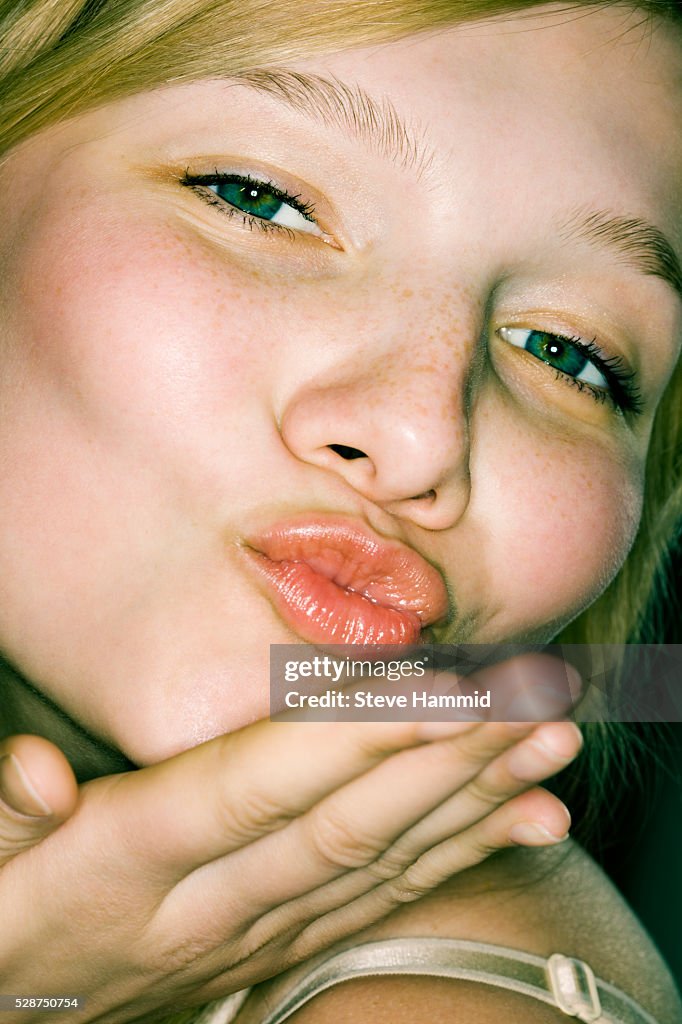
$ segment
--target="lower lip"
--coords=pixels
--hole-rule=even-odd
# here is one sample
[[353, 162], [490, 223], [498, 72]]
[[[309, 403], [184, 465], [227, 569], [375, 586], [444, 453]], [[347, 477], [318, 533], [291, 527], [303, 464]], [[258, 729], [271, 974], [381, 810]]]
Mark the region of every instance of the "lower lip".
[[267, 583], [276, 608], [283, 619], [306, 642], [316, 644], [385, 644], [406, 645], [416, 643], [419, 639], [422, 627], [418, 615], [413, 611], [393, 608], [376, 603], [363, 595], [341, 586], [312, 569], [307, 563], [300, 561], [274, 561], [259, 552], [250, 551], [249, 555], [259, 574]]

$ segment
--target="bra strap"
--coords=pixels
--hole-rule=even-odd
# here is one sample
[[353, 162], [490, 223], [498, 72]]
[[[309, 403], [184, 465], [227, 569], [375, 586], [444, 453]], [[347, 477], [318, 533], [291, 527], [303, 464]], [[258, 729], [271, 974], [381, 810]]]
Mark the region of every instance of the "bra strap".
[[517, 992], [541, 1001], [586, 1024], [657, 1024], [654, 1018], [621, 990], [598, 978], [584, 961], [557, 953], [547, 959], [510, 948], [461, 940], [411, 937], [373, 942], [354, 946], [326, 957], [322, 955], [294, 969], [271, 984], [268, 993], [269, 1010], [261, 1020], [261, 1024], [280, 1024], [316, 995], [341, 982], [361, 977], [393, 975], [431, 976], [473, 981]]

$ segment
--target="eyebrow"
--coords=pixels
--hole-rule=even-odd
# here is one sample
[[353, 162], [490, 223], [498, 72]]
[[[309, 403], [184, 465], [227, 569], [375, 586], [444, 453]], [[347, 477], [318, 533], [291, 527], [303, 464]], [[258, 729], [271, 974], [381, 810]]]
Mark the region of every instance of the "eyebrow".
[[615, 216], [607, 211], [593, 211], [580, 208], [572, 213], [560, 226], [559, 230], [562, 237], [567, 240], [578, 239], [615, 254], [620, 261], [647, 275], [658, 277], [669, 284], [682, 300], [682, 266], [671, 244], [661, 230], [644, 220], [634, 217]]
[[[424, 129], [407, 125], [387, 96], [376, 100], [360, 86], [343, 82], [339, 79], [282, 68], [255, 68], [239, 73], [232, 80], [273, 96], [304, 115], [347, 132], [402, 168], [415, 170], [418, 180], [425, 175], [435, 159], [434, 151], [427, 143]], [[581, 208], [572, 213], [558, 228], [565, 240], [579, 239], [615, 254], [621, 261], [647, 275], [658, 277], [670, 285], [682, 301], [682, 266], [671, 244], [660, 229], [640, 218], [613, 215], [606, 211], [594, 211]]]
[[273, 96], [297, 111], [326, 125], [338, 128], [364, 143], [402, 168], [414, 170], [419, 179], [426, 173], [434, 158], [433, 150], [426, 143], [424, 130], [417, 126], [408, 125], [398, 113], [389, 97], [373, 98], [360, 85], [343, 82], [336, 78], [285, 69], [262, 69], [256, 68], [239, 73], [232, 80]]

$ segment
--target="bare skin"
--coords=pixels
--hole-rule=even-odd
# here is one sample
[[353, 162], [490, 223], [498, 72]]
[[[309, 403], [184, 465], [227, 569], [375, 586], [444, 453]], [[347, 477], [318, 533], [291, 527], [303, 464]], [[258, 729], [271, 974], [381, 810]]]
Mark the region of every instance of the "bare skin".
[[[436, 739], [402, 727], [301, 729], [266, 722], [268, 643], [301, 640], [238, 562], [250, 531], [297, 512], [344, 515], [413, 548], [441, 571], [454, 596], [452, 617], [436, 628], [441, 641], [549, 640], [598, 596], [621, 567], [639, 526], [649, 434], [679, 352], [682, 307], [675, 281], [586, 234], [584, 213], [647, 220], [680, 249], [680, 56], [674, 33], [632, 27], [627, 11], [612, 9], [528, 31], [512, 22], [469, 26], [295, 64], [294, 72], [350, 81], [393, 101], [407, 124], [424, 128], [430, 154], [418, 173], [336, 126], [312, 124], [304, 113], [245, 82], [201, 81], [153, 91], [92, 111], [26, 141], [0, 167], [2, 324], [0, 524], [0, 645], [12, 665], [5, 752], [18, 755], [37, 789], [43, 762], [60, 782], [51, 821], [17, 819], [7, 807], [0, 898], [15, 926], [0, 936], [1, 989], [28, 989], [52, 948], [50, 987], [86, 993], [97, 1021], [124, 1024], [251, 985], [386, 916], [410, 893], [439, 889], [437, 897], [395, 917], [421, 928], [415, 914], [438, 908], [440, 927], [465, 936], [480, 919], [523, 948], [571, 945], [582, 955], [591, 907], [576, 912], [575, 934], [543, 918], [550, 890], [537, 889], [505, 918], [503, 856], [490, 867], [490, 894], [473, 909], [465, 890], [438, 886], [513, 841], [513, 824], [535, 821], [560, 836], [569, 823], [563, 806], [536, 785], [574, 757], [580, 742], [564, 723], [553, 756], [534, 747], [533, 768], [513, 766], [511, 727], [489, 724]], [[318, 218], [269, 236], [195, 180], [218, 168], [224, 173], [256, 175], [294, 197], [310, 188]], [[570, 374], [525, 346], [531, 335], [558, 338], [596, 356]], [[609, 897], [604, 907], [631, 943], [630, 974], [651, 947]], [[79, 789], [60, 755], [22, 737], [37, 700], [41, 729], [87, 781]], [[637, 375], [641, 408], [606, 378], [615, 359]], [[572, 882], [596, 900], [609, 886], [584, 863]], [[652, 974], [622, 979], [642, 992]], [[673, 1020], [670, 998], [658, 1006], [663, 1024]], [[602, 944], [592, 966], [608, 974]], [[665, 988], [665, 969], [656, 961], [653, 980]], [[482, 124], [498, 127], [494, 152]], [[363, 457], [345, 460], [337, 448], [354, 448]]]
[[[573, 723], [454, 723], [403, 724], [263, 722], [197, 747], [156, 766], [85, 783], [68, 821], [20, 817], [0, 805], [0, 835], [5, 863], [0, 870], [0, 901], [14, 910], [13, 927], [0, 937], [1, 987], [6, 992], [34, 992], [46, 979], [35, 974], [41, 951], [50, 947], [49, 990], [86, 996], [89, 1004], [75, 1019], [120, 1022], [157, 1019], [162, 1009], [182, 1004], [191, 990], [190, 1005], [246, 987], [306, 958], [386, 915], [414, 890], [425, 891], [514, 841], [513, 825], [532, 822], [542, 827], [534, 840], [541, 844], [563, 836], [571, 819], [556, 797], [532, 785], [572, 760], [581, 743]], [[34, 768], [33, 782], [54, 799], [56, 773], [41, 779], [42, 769], [56, 767], [58, 753], [35, 737], [14, 737], [2, 748]], [[65, 773], [59, 818], [72, 810], [73, 782]], [[32, 1010], [10, 1012], [8, 1021], [24, 1024], [41, 1017]], [[421, 856], [433, 848], [436, 859], [432, 866]]]
[[[619, 893], [584, 850], [571, 840], [555, 849], [506, 851], [458, 876], [424, 899], [404, 906], [357, 937], [357, 942], [412, 936], [459, 938], [511, 947], [547, 957], [556, 951], [585, 960], [599, 976], [633, 997], [662, 1024], [676, 1024], [682, 1017], [682, 1003], [674, 982], [657, 949]], [[523, 995], [469, 982], [427, 978], [394, 977], [358, 979], [321, 993], [290, 1018], [293, 1024], [354, 1024], [371, 1019], [379, 1024], [450, 1024], [454, 1019], [480, 1024], [497, 1024], [500, 1020], [533, 1024], [563, 1024], [567, 1016]], [[255, 987], [237, 1018], [238, 1024], [257, 1024], [271, 1000], [270, 989], [276, 987], [277, 981]]]

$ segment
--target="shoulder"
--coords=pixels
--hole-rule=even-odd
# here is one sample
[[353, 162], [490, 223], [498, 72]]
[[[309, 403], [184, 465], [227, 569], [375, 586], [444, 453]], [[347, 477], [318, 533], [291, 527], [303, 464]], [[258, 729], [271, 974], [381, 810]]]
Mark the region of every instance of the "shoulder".
[[[678, 1024], [682, 1010], [673, 980], [647, 933], [597, 864], [572, 840], [548, 850], [513, 849], [496, 855], [484, 864], [460, 874], [422, 900], [404, 906], [356, 936], [357, 943], [411, 936], [456, 938], [505, 946], [546, 957], [558, 952], [586, 961], [598, 976], [632, 996], [662, 1024]], [[451, 1024], [456, 1009], [457, 1019], [472, 1024], [499, 1024], [500, 1020], [522, 1024], [565, 1024], [567, 1016], [528, 996], [472, 982], [436, 978], [395, 976], [357, 979], [337, 985], [315, 997], [290, 1018], [292, 1024], [362, 1024], [370, 1019], [376, 1024]], [[271, 982], [255, 987], [237, 1024], [256, 1024], [271, 1003]]]

